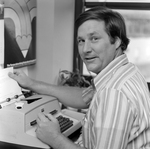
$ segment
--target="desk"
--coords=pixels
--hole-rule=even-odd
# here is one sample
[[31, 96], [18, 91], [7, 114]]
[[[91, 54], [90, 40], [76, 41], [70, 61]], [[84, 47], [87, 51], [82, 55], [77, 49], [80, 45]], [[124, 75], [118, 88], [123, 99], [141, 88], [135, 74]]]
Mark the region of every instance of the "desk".
[[0, 149], [40, 149], [42, 148], [32, 147], [21, 145], [10, 143], [0, 141]]
[[[43, 149], [41, 148], [33, 147], [21, 145], [10, 143], [0, 141], [0, 149]], [[78, 129], [78, 130], [73, 133], [69, 136], [67, 137], [74, 142], [77, 141], [77, 140], [79, 137], [81, 133], [81, 128]]]

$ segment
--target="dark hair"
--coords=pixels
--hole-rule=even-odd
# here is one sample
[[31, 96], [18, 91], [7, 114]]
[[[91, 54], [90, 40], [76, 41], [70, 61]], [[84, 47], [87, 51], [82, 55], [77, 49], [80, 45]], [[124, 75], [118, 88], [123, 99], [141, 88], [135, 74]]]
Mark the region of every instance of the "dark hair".
[[80, 14], [75, 23], [76, 29], [77, 30], [85, 21], [90, 20], [95, 20], [104, 21], [105, 25], [105, 28], [106, 32], [110, 38], [110, 41], [112, 44], [115, 43], [117, 37], [121, 39], [121, 43], [120, 47], [121, 47], [123, 51], [126, 50], [127, 47], [129, 43], [129, 40], [126, 35], [126, 28], [124, 18], [117, 12], [113, 11], [110, 9], [105, 7], [99, 6], [90, 9], [86, 11], [81, 14]]

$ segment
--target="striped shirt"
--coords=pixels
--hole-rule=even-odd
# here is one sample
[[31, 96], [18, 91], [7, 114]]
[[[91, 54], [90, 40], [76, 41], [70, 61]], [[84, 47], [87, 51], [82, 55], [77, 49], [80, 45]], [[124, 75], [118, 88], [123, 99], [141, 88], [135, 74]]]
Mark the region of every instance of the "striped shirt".
[[[83, 126], [83, 130], [82, 135], [83, 146], [89, 149], [150, 149], [150, 98], [148, 89], [146, 81], [137, 68], [137, 67], [128, 61], [126, 54], [124, 54], [116, 58], [114, 61], [113, 61], [94, 78], [95, 92], [92, 100], [90, 104], [89, 109], [82, 122]], [[91, 92], [91, 86], [90, 89]]]

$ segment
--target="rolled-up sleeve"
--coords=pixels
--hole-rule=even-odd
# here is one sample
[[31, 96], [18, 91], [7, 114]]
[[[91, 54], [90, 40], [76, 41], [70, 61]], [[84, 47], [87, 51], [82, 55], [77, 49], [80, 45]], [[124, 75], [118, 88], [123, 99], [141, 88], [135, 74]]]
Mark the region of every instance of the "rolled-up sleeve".
[[82, 94], [82, 98], [84, 102], [88, 105], [89, 105], [93, 97], [95, 91], [92, 86], [89, 86], [89, 87], [83, 90]]

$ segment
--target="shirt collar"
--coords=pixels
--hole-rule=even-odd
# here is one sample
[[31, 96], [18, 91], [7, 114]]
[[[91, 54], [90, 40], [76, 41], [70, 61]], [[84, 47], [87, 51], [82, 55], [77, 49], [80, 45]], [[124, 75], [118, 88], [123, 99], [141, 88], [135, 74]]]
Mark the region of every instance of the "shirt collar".
[[123, 65], [124, 65], [129, 62], [127, 57], [126, 54], [122, 54], [122, 55], [116, 58], [110, 63], [96, 76], [93, 81], [94, 81], [94, 85], [97, 91], [98, 88], [103, 86], [111, 77], [118, 69], [120, 67]]

